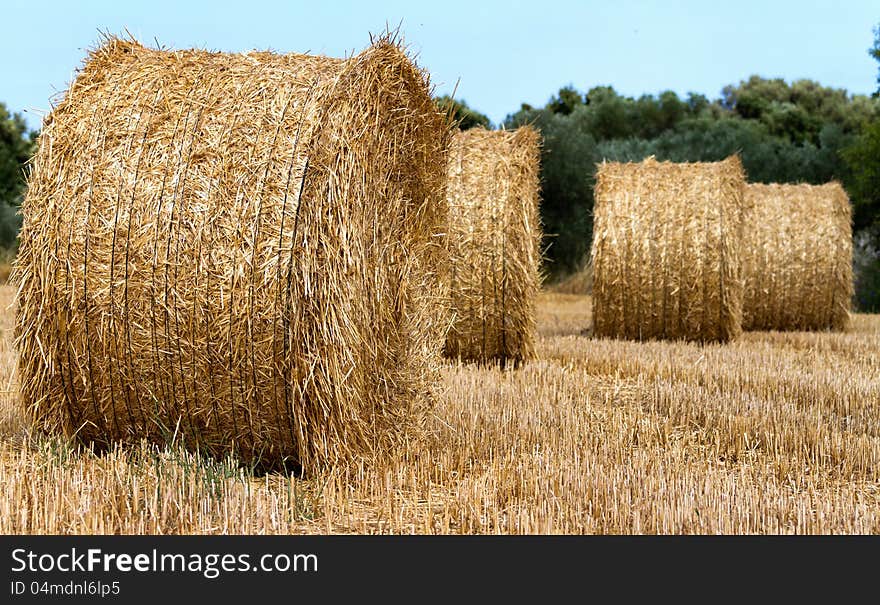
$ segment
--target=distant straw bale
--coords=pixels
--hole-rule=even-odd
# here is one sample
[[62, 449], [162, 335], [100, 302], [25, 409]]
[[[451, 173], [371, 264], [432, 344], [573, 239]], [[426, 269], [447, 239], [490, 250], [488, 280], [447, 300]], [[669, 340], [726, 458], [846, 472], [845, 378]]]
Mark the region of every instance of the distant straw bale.
[[746, 213], [742, 259], [744, 287], [743, 328], [750, 330], [844, 330], [849, 325], [851, 300], [853, 295], [851, 209], [848, 196], [838, 182], [817, 186], [802, 184], [751, 184], [746, 187]]
[[742, 287], [739, 260], [743, 207], [744, 171], [737, 155], [716, 163], [681, 163], [657, 162], [652, 157], [640, 163], [602, 163], [596, 177], [593, 240], [591, 254], [593, 270], [593, 315], [595, 335], [631, 339], [680, 339], [704, 341], [729, 341], [741, 332]]
[[438, 290], [436, 268], [445, 262], [442, 234], [447, 212], [443, 188], [449, 127], [430, 97], [427, 75], [415, 67], [395, 41], [384, 37], [350, 60], [295, 54], [151, 50], [131, 41], [111, 39], [91, 54], [66, 95], [45, 122], [29, 184], [15, 278], [19, 285], [17, 335], [23, 404], [40, 426], [101, 446], [145, 438], [159, 443], [172, 439], [217, 456], [234, 452], [244, 461], [260, 465], [299, 464], [308, 469], [378, 454], [405, 440], [431, 398], [443, 328], [437, 319]]
[[449, 156], [447, 190], [450, 212], [448, 239], [450, 254], [450, 295], [452, 318], [444, 352], [450, 357], [472, 360], [497, 359], [516, 363], [534, 356], [536, 325], [536, 300], [541, 281], [539, 188], [540, 135], [529, 126], [512, 131], [493, 131], [477, 128], [455, 134]]

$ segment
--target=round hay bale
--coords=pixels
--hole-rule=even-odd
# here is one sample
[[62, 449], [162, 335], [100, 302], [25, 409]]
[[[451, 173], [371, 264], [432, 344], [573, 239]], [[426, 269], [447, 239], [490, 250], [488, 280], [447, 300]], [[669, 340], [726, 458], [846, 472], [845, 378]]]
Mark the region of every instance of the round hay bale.
[[375, 455], [407, 438], [431, 396], [444, 326], [435, 317], [441, 294], [435, 269], [446, 259], [441, 237], [447, 213], [443, 189], [449, 125], [430, 97], [427, 75], [415, 67], [395, 41], [385, 37], [351, 59], [263, 52], [231, 54], [195, 50], [161, 51], [113, 38], [91, 53], [65, 97], [45, 121], [29, 183], [16, 270], [19, 285], [17, 335], [23, 403], [40, 426], [101, 446], [146, 438], [162, 444], [170, 439], [218, 456], [233, 453], [245, 462], [262, 465], [292, 464], [310, 468]]
[[595, 189], [594, 224], [591, 258], [593, 269], [593, 319], [595, 335], [639, 340], [656, 339], [679, 339], [703, 341], [729, 341], [741, 332], [742, 287], [739, 260], [743, 214], [744, 172], [738, 156], [714, 163], [682, 163], [658, 162], [652, 158], [640, 163], [603, 163], [598, 167]]
[[743, 236], [742, 266], [744, 286], [743, 327], [748, 330], [845, 330], [849, 324], [853, 288], [851, 210], [849, 198], [838, 182], [818, 186], [803, 184], [748, 184], [745, 191], [747, 208]]
[[456, 133], [451, 146], [448, 165], [447, 196], [449, 207], [448, 243], [450, 252], [449, 292], [452, 317], [444, 349], [445, 356], [469, 360], [495, 359], [517, 363], [534, 356], [536, 325], [536, 297], [541, 284], [540, 263], [539, 175], [540, 135], [529, 126], [512, 131], [493, 131], [477, 128]]

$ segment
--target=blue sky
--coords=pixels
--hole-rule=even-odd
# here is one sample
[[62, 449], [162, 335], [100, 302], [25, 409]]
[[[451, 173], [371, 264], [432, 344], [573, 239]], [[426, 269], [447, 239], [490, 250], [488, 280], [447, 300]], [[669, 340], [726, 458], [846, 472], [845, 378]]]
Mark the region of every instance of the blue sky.
[[117, 34], [127, 28], [139, 41], [179, 48], [198, 47], [228, 51], [244, 51], [256, 48], [341, 56], [368, 45], [368, 34], [399, 25], [418, 62], [430, 71], [438, 93], [451, 92], [458, 81], [457, 95], [498, 122], [525, 102], [541, 106], [560, 87], [571, 83], [583, 91], [595, 85], [610, 85], [631, 96], [671, 89], [682, 95], [692, 90], [716, 99], [722, 87], [755, 74], [789, 79], [809, 78], [859, 94], [876, 90], [877, 64], [866, 54], [873, 41], [872, 27], [880, 22], [880, 5], [874, 0], [821, 1], [633, 1], [622, 0], [530, 2], [504, 1], [366, 2], [225, 1], [112, 0], [42, 1], [0, 0], [0, 14], [5, 22], [0, 40], [0, 100], [14, 111], [25, 111], [30, 125], [37, 126], [53, 95], [65, 89], [88, 48], [95, 44], [101, 30]]

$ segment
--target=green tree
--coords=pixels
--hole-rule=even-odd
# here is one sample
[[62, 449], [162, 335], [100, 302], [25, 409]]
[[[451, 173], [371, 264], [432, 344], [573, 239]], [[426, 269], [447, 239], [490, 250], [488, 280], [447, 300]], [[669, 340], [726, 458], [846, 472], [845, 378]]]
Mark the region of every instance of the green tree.
[[697, 117], [709, 111], [712, 105], [706, 96], [698, 93], [689, 92], [686, 102], [689, 114], [693, 117]]
[[855, 142], [843, 151], [843, 156], [848, 166], [850, 174], [848, 185], [849, 192], [854, 204], [854, 226], [856, 230], [863, 229], [873, 225], [880, 225], [880, 118], [868, 126], [862, 135], [857, 138]]
[[544, 234], [543, 248], [546, 252], [547, 263], [546, 267], [551, 277], [558, 277], [575, 270], [588, 251], [592, 222], [593, 179], [595, 170], [595, 141], [588, 131], [587, 113], [584, 107], [579, 107], [570, 114], [555, 113], [547, 109], [521, 111], [509, 117], [504, 123], [509, 129], [529, 124], [541, 131], [543, 139], [541, 162], [541, 217]]
[[568, 115], [572, 113], [574, 109], [585, 104], [585, 98], [572, 86], [567, 86], [560, 89], [558, 93], [548, 102], [546, 109], [552, 112], [564, 115]]
[[671, 91], [665, 91], [660, 94], [658, 101], [660, 112], [660, 127], [662, 132], [673, 128], [686, 116], [687, 110], [687, 105], [681, 101], [675, 92]]
[[[854, 204], [854, 226], [856, 230], [880, 226], [880, 115], [875, 105], [873, 114], [861, 133], [841, 154], [849, 170], [847, 187]], [[874, 30], [874, 44], [867, 52], [880, 63], [880, 24]], [[880, 66], [878, 66], [878, 85], [880, 85]], [[875, 94], [880, 94], [880, 86]]]
[[589, 133], [598, 141], [632, 136], [637, 125], [637, 121], [633, 120], [632, 101], [621, 96], [610, 86], [598, 86], [589, 90], [586, 96], [586, 105], [582, 108]]
[[[855, 230], [854, 265], [857, 304], [862, 310], [880, 311], [880, 217], [880, 117], [875, 109], [868, 124], [864, 127], [863, 131], [841, 154], [848, 170], [846, 185], [854, 206], [854, 216], [853, 225]], [[874, 43], [867, 53], [880, 63], [880, 24], [874, 30]], [[874, 102], [880, 95], [880, 70], [878, 70], [878, 88], [874, 95]]]
[[10, 114], [5, 105], [0, 102], [0, 203], [19, 205], [25, 185], [24, 172], [24, 166], [31, 156], [34, 142], [34, 135], [28, 131], [26, 123], [20, 114]]
[[811, 80], [798, 80], [789, 85], [782, 78], [766, 79], [752, 75], [748, 80], [723, 88], [721, 105], [738, 116], [748, 120], [756, 120], [766, 125], [771, 134], [798, 143], [809, 141], [815, 144], [824, 125], [830, 123], [840, 126], [845, 133], [857, 133], [876, 115], [878, 104], [864, 95], [849, 95], [846, 90], [825, 87]]
[[[545, 241], [551, 276], [559, 276], [581, 265], [589, 247], [592, 226], [593, 190], [597, 161], [640, 161], [650, 155], [670, 161], [717, 161], [735, 153], [740, 154], [750, 181], [823, 183], [835, 179], [845, 183], [856, 206], [856, 225], [860, 228], [872, 224], [880, 212], [874, 200], [880, 197], [872, 166], [880, 159], [880, 129], [874, 141], [871, 128], [880, 115], [880, 99], [856, 95], [809, 80], [788, 81], [754, 76], [723, 89], [721, 98], [713, 100], [692, 91], [683, 100], [673, 90], [634, 98], [622, 95], [609, 86], [595, 86], [582, 95], [573, 85], [560, 89], [540, 110], [524, 103], [518, 112], [508, 116], [504, 123], [511, 128], [527, 123], [535, 125], [543, 134], [541, 214], [547, 236]], [[873, 54], [880, 59], [880, 27]]]
[[33, 152], [35, 140], [35, 133], [29, 131], [21, 114], [10, 114], [5, 105], [0, 102], [0, 247], [5, 248], [15, 247], [21, 219], [15, 208], [21, 204], [26, 185], [24, 173], [25, 167]]
[[853, 260], [855, 284], [855, 301], [858, 308], [865, 311], [874, 312], [880, 311], [880, 230], [874, 229], [867, 229], [855, 234], [853, 244]]
[[452, 119], [456, 121], [460, 130], [465, 130], [476, 127], [491, 128], [491, 121], [487, 116], [469, 107], [464, 100], [459, 101], [452, 98], [448, 95], [444, 95], [437, 98], [436, 102], [441, 109], [450, 113]]

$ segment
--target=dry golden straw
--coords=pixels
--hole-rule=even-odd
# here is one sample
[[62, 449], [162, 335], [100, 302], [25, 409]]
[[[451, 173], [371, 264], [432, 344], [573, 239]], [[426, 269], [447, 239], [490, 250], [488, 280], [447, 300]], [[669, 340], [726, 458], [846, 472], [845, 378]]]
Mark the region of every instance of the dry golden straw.
[[445, 261], [442, 237], [447, 212], [443, 188], [449, 125], [431, 100], [427, 75], [414, 66], [390, 36], [349, 59], [263, 52], [229, 54], [190, 50], [172, 52], [148, 49], [135, 42], [111, 39], [91, 54], [64, 99], [46, 120], [31, 174], [16, 270], [19, 287], [17, 329], [23, 404], [40, 426], [101, 446], [147, 438], [157, 442], [172, 439], [217, 455], [233, 452], [243, 460], [268, 466], [288, 461], [308, 469], [380, 453], [398, 445], [430, 399], [442, 331], [435, 309], [440, 294], [434, 269]]
[[743, 215], [744, 171], [737, 155], [716, 163], [680, 163], [658, 162], [651, 158], [640, 163], [602, 163], [596, 175], [593, 240], [592, 244], [594, 335], [634, 339], [680, 339], [706, 341], [729, 341], [741, 332], [742, 287], [739, 256]]
[[540, 264], [539, 175], [540, 135], [529, 126], [512, 131], [491, 131], [480, 128], [457, 133], [453, 139], [448, 166], [447, 196], [450, 212], [448, 239], [450, 254], [450, 295], [452, 319], [444, 351], [447, 356], [471, 360], [497, 359], [516, 363], [534, 356], [536, 324], [535, 300], [541, 283]]
[[834, 182], [819, 186], [806, 185], [749, 184], [745, 191], [747, 211], [743, 233], [744, 241], [742, 257], [744, 287], [743, 328], [751, 330], [844, 330], [849, 326], [851, 301], [853, 294], [851, 210], [848, 196], [839, 183]]

